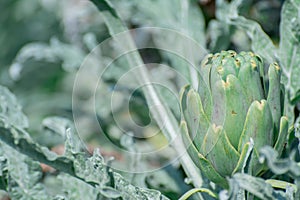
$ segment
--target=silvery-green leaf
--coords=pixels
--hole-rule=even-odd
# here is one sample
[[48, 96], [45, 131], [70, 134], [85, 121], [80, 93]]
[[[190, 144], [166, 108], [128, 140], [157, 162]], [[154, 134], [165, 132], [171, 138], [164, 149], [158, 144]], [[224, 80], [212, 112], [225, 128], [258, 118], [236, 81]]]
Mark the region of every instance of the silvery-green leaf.
[[70, 199], [90, 199], [92, 200], [97, 199], [97, 196], [99, 192], [96, 188], [80, 180], [67, 174], [62, 173], [57, 176], [57, 179], [61, 182], [60, 189], [62, 193], [63, 193], [65, 198]]
[[[204, 18], [200, 9], [196, 2], [185, 0], [181, 1], [177, 0], [153, 1], [146, 0], [142, 4], [137, 1], [136, 5], [137, 9], [137, 13], [134, 18], [135, 23], [146, 24], [149, 26], [164, 28], [161, 33], [153, 30], [154, 36], [153, 38], [156, 46], [161, 49], [161, 53], [165, 59], [171, 62], [171, 66], [175, 68], [182, 75], [187, 78], [188, 82], [196, 89], [198, 82], [196, 70], [194, 68], [201, 60], [204, 55], [206, 43], [205, 42], [205, 36], [204, 32], [205, 24]], [[178, 54], [168, 53], [169, 50]], [[197, 46], [202, 48], [193, 48]], [[182, 84], [181, 80], [177, 81]], [[179, 57], [183, 55], [183, 59]], [[171, 7], [174, 9], [169, 9]]]
[[16, 81], [20, 79], [22, 75], [22, 73], [26, 67], [26, 62], [30, 60], [37, 61], [42, 61], [52, 63], [57, 63], [62, 61], [62, 67], [67, 71], [73, 71], [79, 68], [84, 58], [85, 54], [83, 50], [74, 45], [61, 42], [56, 38], [52, 38], [49, 44], [47, 43], [35, 42], [29, 43], [23, 46], [16, 56], [14, 61], [9, 68], [9, 72], [12, 79]]
[[[149, 191], [145, 189], [135, 187], [126, 182], [124, 178], [118, 174], [113, 172], [108, 173], [108, 169], [105, 164], [101, 155], [96, 151], [92, 157], [88, 157], [86, 152], [82, 151], [83, 147], [80, 139], [73, 134], [69, 127], [67, 130], [67, 136], [66, 145], [67, 157], [62, 156], [58, 156], [54, 153], [49, 151], [46, 147], [40, 146], [33, 141], [25, 130], [17, 127], [10, 123], [3, 124], [0, 124], [0, 139], [3, 141], [0, 143], [9, 148], [13, 147], [15, 150], [12, 151], [8, 150], [2, 152], [14, 152], [17, 149], [17, 154], [22, 153], [21, 156], [25, 155], [37, 160], [61, 171], [69, 174], [81, 180], [85, 180], [87, 184], [94, 186], [97, 184], [104, 186], [111, 181], [112, 176], [114, 180], [112, 185], [122, 192], [122, 196], [134, 195], [137, 199], [146, 197], [146, 199], [152, 197], [155, 199], [166, 199], [161, 193], [154, 191]], [[30, 184], [26, 184], [30, 187], [32, 183], [34, 184], [31, 191], [27, 189], [23, 192], [28, 192], [31, 195], [35, 195], [36, 191], [43, 192], [40, 185], [32, 181], [32, 177], [29, 177]], [[35, 180], [41, 176], [40, 172], [35, 168], [40, 165], [34, 164], [34, 172], [37, 177], [33, 180]], [[15, 155], [11, 157], [16, 160], [16, 162], [20, 161], [19, 156]], [[17, 176], [21, 177], [24, 176], [24, 172], [20, 172]], [[17, 193], [12, 189], [12, 194], [20, 195]], [[140, 193], [130, 194], [137, 191]], [[9, 118], [4, 119], [8, 121], [11, 119]], [[130, 191], [127, 187], [133, 188]], [[9, 97], [13, 96], [9, 92]], [[7, 154], [2, 153], [3, 156]], [[38, 199], [44, 199], [42, 197]], [[49, 199], [47, 196], [45, 199]]]
[[[237, 187], [237, 188], [245, 190], [248, 192], [261, 199], [272, 200], [286, 200], [286, 196], [284, 192], [280, 191], [277, 191], [272, 188], [271, 185], [267, 184], [263, 179], [251, 176], [250, 175], [237, 173], [230, 179], [229, 178], [230, 187], [231, 191], [233, 191], [232, 189]], [[233, 199], [237, 199], [234, 197], [239, 194], [232, 192], [230, 195], [232, 200]]]
[[[86, 183], [95, 187], [96, 185], [105, 186], [105, 184], [110, 183], [114, 185], [114, 187], [122, 193], [122, 197], [127, 198], [127, 197], [139, 199], [168, 199], [158, 191], [140, 188], [132, 185], [127, 181], [119, 174], [115, 172], [108, 173], [109, 169], [104, 162], [102, 156], [96, 151], [92, 157], [88, 157], [88, 155], [84, 152], [79, 152], [76, 150], [72, 156], [65, 157], [63, 156], [52, 156], [48, 154], [51, 152], [45, 151], [45, 147], [42, 147], [37, 144], [35, 144], [29, 136], [24, 137], [25, 130], [20, 131], [12, 127], [6, 128], [1, 126], [0, 131], [0, 139], [7, 144], [17, 150], [21, 153], [31, 157], [39, 161], [55, 168], [61, 171], [69, 174], [74, 177], [82, 180], [86, 182]], [[74, 144], [71, 141], [70, 145]], [[112, 177], [114, 181], [111, 182]], [[12, 132], [16, 132], [13, 135]], [[72, 154], [72, 151], [69, 152]]]
[[208, 25], [208, 34], [210, 38], [209, 48], [214, 54], [214, 52], [218, 52], [222, 50], [227, 49], [230, 43], [230, 40], [232, 32], [230, 29], [230, 25], [228, 25], [219, 21], [215, 20], [211, 20]]
[[100, 191], [102, 195], [108, 198], [117, 198], [121, 197], [122, 193], [121, 195], [121, 192], [113, 188], [105, 186], [105, 187], [100, 188]]
[[[205, 23], [203, 15], [200, 9], [194, 1], [189, 1], [185, 0], [181, 1], [177, 0], [153, 1], [146, 0], [142, 4], [138, 1], [136, 1], [137, 12], [134, 19], [135, 23], [147, 24], [151, 26], [166, 28], [170, 28], [181, 32], [187, 35], [196, 40], [200, 44], [205, 47], [205, 38], [204, 29]], [[175, 9], [168, 9], [172, 7]], [[160, 20], [163, 18], [165, 20]]]
[[276, 50], [277, 50], [272, 41], [267, 34], [266, 34], [258, 23], [252, 20], [246, 19], [245, 17], [238, 15], [239, 6], [240, 6], [242, 1], [240, 0], [235, 0], [228, 4], [223, 0], [219, 0], [217, 4], [222, 11], [218, 15], [218, 19], [222, 21], [226, 22], [235, 26], [235, 27], [243, 29], [248, 35], [251, 40], [251, 47], [253, 51], [261, 56], [266, 59], [268, 63], [272, 63], [272, 62], [276, 61]]
[[268, 76], [269, 78], [269, 86], [268, 91], [267, 100], [269, 104], [271, 112], [272, 112], [272, 116], [274, 123], [276, 131], [277, 133], [279, 130], [280, 121], [282, 110], [281, 99], [280, 80], [280, 68], [277, 63], [274, 63], [269, 66]]
[[54, 117], [49, 117], [45, 118], [42, 122], [42, 126], [45, 128], [52, 130], [53, 132], [62, 136], [65, 137], [65, 133], [67, 129], [71, 128], [75, 128], [72, 126], [74, 126], [70, 120], [66, 119], [67, 118], [52, 116]]
[[278, 158], [278, 152], [269, 146], [267, 146], [260, 149], [260, 161], [262, 162], [266, 162], [268, 166], [272, 171], [273, 173], [278, 174], [284, 174], [288, 173], [289, 174], [293, 177], [300, 177], [300, 167], [298, 163], [294, 161], [295, 152], [290, 154], [291, 155], [287, 158], [281, 159]]
[[28, 126], [28, 120], [27, 118], [22, 111], [22, 108], [18, 102], [14, 94], [11, 93], [6, 87], [2, 86], [0, 86], [0, 117], [1, 123], [4, 123], [4, 127], [7, 123], [7, 125], [12, 124], [21, 128], [27, 128]]
[[279, 48], [280, 65], [282, 65], [283, 77], [282, 81], [285, 85], [286, 88], [289, 93], [290, 100], [294, 100], [299, 94], [297, 95], [300, 89], [300, 72], [299, 68], [300, 60], [299, 53], [300, 55], [300, 17], [299, 13], [300, 5], [300, 0], [288, 0], [284, 2], [281, 14], [280, 31], [280, 36], [281, 34]]
[[1, 141], [0, 144], [0, 155], [2, 156], [1, 165], [1, 178], [3, 182], [5, 187], [4, 189], [9, 193], [10, 198], [15, 199], [25, 200], [29, 199], [36, 200], [40, 199], [41, 200], [46, 200], [51, 198], [47, 192], [44, 186], [41, 182], [42, 178], [42, 172], [39, 163], [26, 156], [21, 154], [17, 151]]

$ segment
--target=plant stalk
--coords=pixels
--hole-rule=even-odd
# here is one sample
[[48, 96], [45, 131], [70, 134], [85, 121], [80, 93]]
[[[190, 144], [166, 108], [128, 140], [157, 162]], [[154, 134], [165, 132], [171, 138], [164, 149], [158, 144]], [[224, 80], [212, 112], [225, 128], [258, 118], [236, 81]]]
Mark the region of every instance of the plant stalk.
[[[153, 115], [155, 119], [168, 141], [173, 147], [179, 156], [180, 162], [184, 169], [187, 175], [192, 181], [193, 185], [197, 188], [201, 188], [203, 184], [201, 175], [198, 168], [194, 164], [190, 157], [186, 152], [186, 150], [182, 141], [180, 131], [177, 120], [175, 118], [168, 107], [164, 105], [149, 78], [148, 73], [134, 43], [132, 38], [128, 31], [127, 27], [123, 23], [118, 16], [115, 10], [112, 6], [109, 1], [105, 0], [91, 0], [97, 7], [102, 15], [107, 26], [109, 30], [110, 34], [124, 52], [127, 58], [129, 64], [132, 69], [138, 66], [138, 68], [134, 70], [137, 80], [139, 84], [144, 85], [143, 92], [147, 101], [148, 105], [154, 105], [150, 111]], [[124, 36], [119, 37], [118, 33], [124, 34], [126, 32]]]

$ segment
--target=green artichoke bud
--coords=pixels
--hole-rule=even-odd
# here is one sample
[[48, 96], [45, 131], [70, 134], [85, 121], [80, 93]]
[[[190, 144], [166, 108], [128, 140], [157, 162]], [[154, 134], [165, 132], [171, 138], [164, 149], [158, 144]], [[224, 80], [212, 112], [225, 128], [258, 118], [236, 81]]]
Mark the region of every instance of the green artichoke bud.
[[234, 173], [242, 170], [246, 159], [248, 150], [251, 144], [251, 137], [254, 145], [248, 166], [248, 174], [257, 175], [264, 170], [263, 166], [258, 162], [258, 151], [262, 146], [269, 145], [273, 146], [277, 151], [281, 152], [283, 148], [287, 134], [288, 128], [288, 122], [286, 117], [282, 116], [283, 110], [283, 91], [280, 82], [280, 68], [276, 63], [270, 64], [267, 75], [264, 75], [263, 61], [260, 57], [251, 52], [242, 52], [238, 54], [233, 51], [223, 51], [214, 55], [210, 54], [202, 61], [200, 72], [201, 73], [198, 91], [196, 91], [187, 86], [181, 91], [181, 100], [182, 120], [181, 127], [183, 134], [183, 139], [194, 162], [201, 170], [205, 174], [207, 178], [225, 188], [228, 187], [226, 177], [230, 176]]

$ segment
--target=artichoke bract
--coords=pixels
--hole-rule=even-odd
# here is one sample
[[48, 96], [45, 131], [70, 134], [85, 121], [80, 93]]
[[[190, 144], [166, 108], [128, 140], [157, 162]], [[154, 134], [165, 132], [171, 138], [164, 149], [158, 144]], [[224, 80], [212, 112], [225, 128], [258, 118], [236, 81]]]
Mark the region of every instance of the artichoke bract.
[[[251, 52], [242, 52], [238, 54], [233, 51], [222, 51], [221, 53], [211, 54], [207, 55], [201, 64], [198, 90], [197, 91], [188, 86], [184, 87], [181, 92], [181, 104], [182, 118], [181, 127], [183, 135], [183, 139], [187, 147], [189, 153], [195, 163], [206, 177], [222, 187], [227, 188], [228, 184], [226, 178], [231, 176], [236, 172], [243, 170], [247, 159], [247, 172], [253, 175], [257, 175], [263, 171], [264, 167], [258, 161], [259, 156], [258, 152], [260, 148], [266, 145], [273, 146], [278, 152], [282, 152], [287, 135], [288, 129], [288, 124], [287, 117], [282, 116], [283, 110], [283, 90], [280, 83], [280, 68], [277, 63], [271, 64], [265, 74], [263, 62], [259, 56]], [[250, 157], [248, 152], [249, 147], [253, 147]]]

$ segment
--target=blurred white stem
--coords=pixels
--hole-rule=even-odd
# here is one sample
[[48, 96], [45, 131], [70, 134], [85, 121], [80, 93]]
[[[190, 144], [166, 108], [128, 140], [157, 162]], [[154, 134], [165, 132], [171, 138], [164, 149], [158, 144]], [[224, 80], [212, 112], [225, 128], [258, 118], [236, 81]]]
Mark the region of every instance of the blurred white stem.
[[[148, 105], [155, 105], [151, 111], [156, 121], [162, 130], [169, 143], [172, 143], [175, 150], [180, 157], [180, 162], [189, 178], [192, 180], [194, 186], [198, 188], [202, 187], [202, 178], [197, 167], [194, 164], [190, 157], [187, 153], [183, 143], [181, 139], [180, 129], [179, 128], [178, 123], [169, 108], [164, 105], [154, 87], [149, 79], [147, 70], [139, 54], [136, 50], [136, 47], [126, 27], [120, 19], [114, 8], [111, 5], [109, 1], [105, 0], [91, 0], [98, 8], [103, 17], [111, 35], [125, 52], [127, 52], [126, 56], [129, 64], [131, 68], [139, 66], [138, 70], [134, 70], [137, 80], [141, 85], [146, 85], [142, 88], [147, 101]], [[116, 34], [124, 32], [127, 31], [124, 37], [115, 36]]]
[[[194, 58], [193, 50], [191, 48], [190, 40], [186, 40], [181, 44], [182, 46], [182, 55], [190, 61], [193, 63], [188, 63], [188, 67], [189, 73], [190, 82], [192, 86], [195, 90], [198, 90], [198, 74], [194, 66], [196, 66], [196, 63], [194, 63], [195, 59]], [[189, 30], [188, 26], [189, 18], [188, 14], [189, 10], [189, 1], [187, 0], [182, 0], [181, 3], [181, 32], [185, 34], [186, 35], [190, 36], [187, 30]]]

